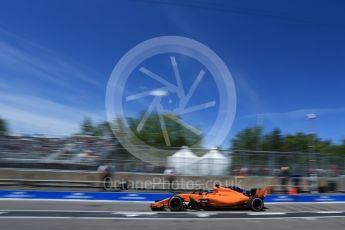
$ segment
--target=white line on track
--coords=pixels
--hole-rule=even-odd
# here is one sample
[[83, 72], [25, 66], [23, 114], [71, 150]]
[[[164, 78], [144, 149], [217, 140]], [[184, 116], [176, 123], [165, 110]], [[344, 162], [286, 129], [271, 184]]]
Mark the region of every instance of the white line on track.
[[246, 214], [253, 216], [269, 215], [285, 215], [288, 213], [280, 212], [250, 212]]
[[[69, 219], [90, 220], [146, 220], [151, 221], [161, 220], [182, 221], [193, 221], [201, 220], [205, 221], [213, 220], [211, 221], [226, 220], [277, 220], [298, 219], [307, 219], [308, 221], [308, 217], [259, 217], [254, 219], [250, 217], [236, 218], [149, 218], [135, 217], [131, 218], [121, 217], [65, 217], [47, 217], [27, 216], [0, 216], [0, 219], [52, 219], [50, 220], [59, 219]], [[316, 220], [314, 219], [336, 218], [344, 218], [344, 216], [316, 216], [309, 219]]]
[[73, 219], [78, 217], [69, 217], [65, 216], [55, 217], [45, 217], [39, 216], [41, 217], [35, 216], [0, 216], [0, 219]]
[[5, 212], [57, 212], [74, 213], [104, 213], [115, 212], [113, 211], [102, 211], [94, 210], [96, 211], [84, 210], [34, 210], [36, 209], [30, 210], [21, 210], [17, 209], [19, 210], [0, 210], [0, 212], [4, 211]]
[[36, 209], [38, 210], [32, 209], [34, 210], [20, 209], [15, 210], [3, 209], [5, 210], [0, 210], [0, 214], [11, 212], [53, 212], [76, 213], [110, 213], [114, 215], [138, 215], [136, 216], [145, 215], [168, 214], [187, 214], [199, 216], [202, 215], [209, 215], [207, 216], [222, 214], [246, 214], [255, 216], [256, 215], [285, 215], [295, 213], [295, 214], [300, 213], [306, 213], [329, 214], [338, 214], [345, 213], [345, 211], [337, 211], [333, 210], [325, 211], [318, 211], [314, 210], [308, 211], [304, 211], [282, 212], [253, 212], [247, 211], [249, 212], [241, 211], [220, 211], [216, 212], [212, 211], [203, 211], [181, 212], [174, 212], [164, 211], [160, 212], [134, 211], [128, 211], [96, 210], [65, 210], [61, 209], [57, 210], [44, 210]]
[[149, 215], [155, 215], [159, 213], [155, 212], [114, 212], [111, 214], [116, 215], [124, 215], [129, 217], [134, 216]]
[[195, 213], [196, 216], [202, 218], [207, 218], [212, 215], [214, 214], [206, 213]]
[[297, 202], [265, 202], [265, 204], [276, 205], [293, 204], [291, 205], [312, 204], [345, 204], [345, 201], [327, 201], [323, 202], [325, 201], [315, 202], [304, 202], [301, 201]]
[[344, 213], [344, 211], [317, 211], [313, 213], [324, 214], [337, 214]]

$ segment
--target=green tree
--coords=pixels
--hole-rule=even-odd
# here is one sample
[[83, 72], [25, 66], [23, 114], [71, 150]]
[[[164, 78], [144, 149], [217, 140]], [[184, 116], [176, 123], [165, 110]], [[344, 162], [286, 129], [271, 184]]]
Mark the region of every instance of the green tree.
[[345, 155], [345, 139], [343, 140], [342, 140], [340, 144], [334, 144], [330, 141], [320, 141], [316, 144], [316, 148], [317, 152], [323, 153], [325, 154], [329, 154], [333, 156]]
[[280, 129], [274, 129], [273, 131], [264, 136], [262, 142], [263, 150], [270, 151], [283, 151], [284, 147], [284, 138], [282, 134], [281, 133]]
[[[313, 142], [311, 142], [312, 140], [315, 144], [316, 139], [314, 135], [312, 137], [309, 135], [299, 132], [299, 133], [287, 135], [285, 138], [284, 145], [284, 149], [282, 150], [289, 152], [309, 152], [309, 145]], [[310, 139], [312, 138], [313, 140]]]
[[[233, 152], [232, 155], [232, 168], [245, 167], [271, 166], [278, 168], [282, 166], [289, 166], [296, 172], [303, 173], [303, 167], [313, 161], [313, 167], [322, 168], [326, 168], [330, 165], [338, 165], [339, 167], [343, 167], [343, 158], [345, 155], [345, 139], [339, 144], [334, 144], [328, 140], [323, 140], [314, 134], [307, 134], [300, 132], [293, 134], [283, 135], [279, 129], [274, 130], [265, 135], [262, 134], [262, 129], [259, 127], [245, 129], [239, 132], [232, 141]], [[259, 150], [270, 151], [265, 153], [252, 151], [255, 150]]]
[[7, 121], [4, 119], [0, 118], [0, 135], [6, 135], [9, 131]]
[[[170, 142], [170, 146], [172, 147], [191, 146], [200, 145], [202, 141], [202, 136], [198, 134], [194, 129], [188, 128], [184, 125], [182, 125], [182, 121], [177, 115], [171, 114], [162, 114], [165, 124], [165, 125]], [[143, 115], [139, 118], [129, 118], [128, 121], [131, 130], [141, 141], [154, 147], [160, 148], [164, 148], [167, 146], [165, 141], [161, 124], [160, 119], [158, 114], [151, 114], [147, 119], [142, 129], [138, 132], [137, 128], [141, 120]]]
[[340, 145], [339, 145], [337, 153], [345, 155], [345, 139], [343, 139]]
[[239, 132], [232, 141], [232, 146], [234, 150], [260, 150], [262, 142], [261, 143], [262, 137], [262, 127], [253, 127], [251, 128], [247, 128]]
[[102, 122], [98, 124], [94, 127], [94, 129], [93, 136], [102, 137], [111, 138], [116, 139], [111, 128], [109, 123], [107, 122]]
[[91, 136], [95, 134], [96, 129], [91, 119], [89, 118], [85, 118], [82, 123], [81, 126], [81, 130], [80, 134], [83, 135], [89, 135]]
[[77, 134], [82, 135], [87, 135], [97, 137], [102, 137], [116, 139], [116, 138], [111, 128], [110, 124], [106, 121], [95, 124], [94, 123], [90, 118], [84, 118], [84, 119], [80, 126], [80, 132]]

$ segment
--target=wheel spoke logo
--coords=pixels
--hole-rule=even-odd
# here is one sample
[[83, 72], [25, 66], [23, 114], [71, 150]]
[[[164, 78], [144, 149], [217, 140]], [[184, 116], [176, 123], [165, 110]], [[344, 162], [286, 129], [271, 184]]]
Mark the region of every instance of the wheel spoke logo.
[[[163, 138], [164, 145], [168, 147], [172, 146], [171, 134], [169, 132], [168, 120], [172, 121], [191, 133], [203, 137], [204, 144], [211, 146], [221, 145], [227, 136], [232, 126], [236, 111], [236, 91], [232, 77], [228, 68], [215, 52], [199, 42], [188, 38], [177, 36], [163, 36], [147, 40], [139, 44], [127, 52], [115, 66], [108, 82], [106, 94], [106, 111], [107, 119], [111, 126], [113, 133], [120, 142], [129, 152], [145, 161], [153, 161], [158, 155], [167, 156], [171, 154], [171, 150], [158, 148], [142, 141], [137, 135], [142, 133], [149, 119], [153, 114], [157, 115], [160, 131]], [[144, 99], [146, 103], [143, 114], [131, 130], [125, 107], [132, 103], [136, 103], [141, 106]], [[134, 74], [140, 74], [140, 81], [151, 81], [155, 87], [145, 88], [140, 92], [128, 93], [133, 91], [126, 89], [129, 83], [136, 84], [130, 81]], [[156, 70], [146, 62], [154, 57], [168, 60], [169, 66], [164, 70], [174, 77], [169, 79], [168, 74], [162, 74], [162, 69]], [[207, 130], [197, 128], [210, 121], [194, 120], [199, 121], [191, 124], [190, 120], [182, 118], [194, 116], [199, 118], [198, 113], [209, 114], [213, 119]], [[187, 63], [185, 59], [191, 59], [201, 65], [197, 68], [195, 74], [186, 76], [186, 67], [180, 67]], [[212, 84], [206, 81], [206, 76], [210, 76], [213, 80], [217, 97], [203, 97], [199, 95], [211, 94], [202, 85]], [[172, 95], [176, 95], [175, 99], [164, 100]], [[167, 108], [166, 104], [174, 104], [174, 108]], [[185, 83], [187, 77], [190, 83], [187, 87]], [[211, 114], [210, 109], [216, 110], [216, 114]], [[196, 98], [197, 103], [191, 103]]]

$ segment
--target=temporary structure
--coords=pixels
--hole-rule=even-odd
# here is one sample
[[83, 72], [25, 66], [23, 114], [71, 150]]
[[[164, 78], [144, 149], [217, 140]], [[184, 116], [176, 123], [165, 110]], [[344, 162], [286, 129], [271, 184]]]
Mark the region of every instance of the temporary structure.
[[174, 169], [177, 174], [190, 175], [197, 175], [198, 173], [198, 163], [200, 159], [200, 158], [193, 153], [189, 148], [184, 146], [178, 151], [167, 159], [167, 168], [171, 168]]
[[226, 175], [227, 173], [228, 168], [229, 164], [229, 159], [222, 155], [218, 150], [214, 148], [208, 152], [203, 156], [201, 158], [199, 162], [199, 174], [202, 175]]
[[188, 147], [182, 147], [181, 149], [167, 159], [167, 168], [173, 170], [176, 174], [185, 175], [212, 175], [216, 176], [223, 175], [227, 175], [227, 171], [229, 166], [230, 160], [219, 152], [216, 148], [211, 150], [201, 157], [196, 156]]

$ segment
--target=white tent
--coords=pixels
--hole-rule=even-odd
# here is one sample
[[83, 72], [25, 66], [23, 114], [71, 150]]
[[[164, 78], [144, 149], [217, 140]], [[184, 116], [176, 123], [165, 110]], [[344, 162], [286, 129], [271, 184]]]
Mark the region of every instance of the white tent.
[[203, 156], [201, 158], [199, 162], [199, 173], [202, 175], [226, 175], [227, 173], [228, 168], [229, 164], [229, 159], [224, 156], [216, 149], [212, 149]]
[[177, 174], [192, 175], [197, 175], [198, 173], [198, 162], [200, 158], [193, 153], [188, 147], [182, 147], [182, 149], [181, 149], [167, 159], [167, 167], [169, 168], [173, 168]]

